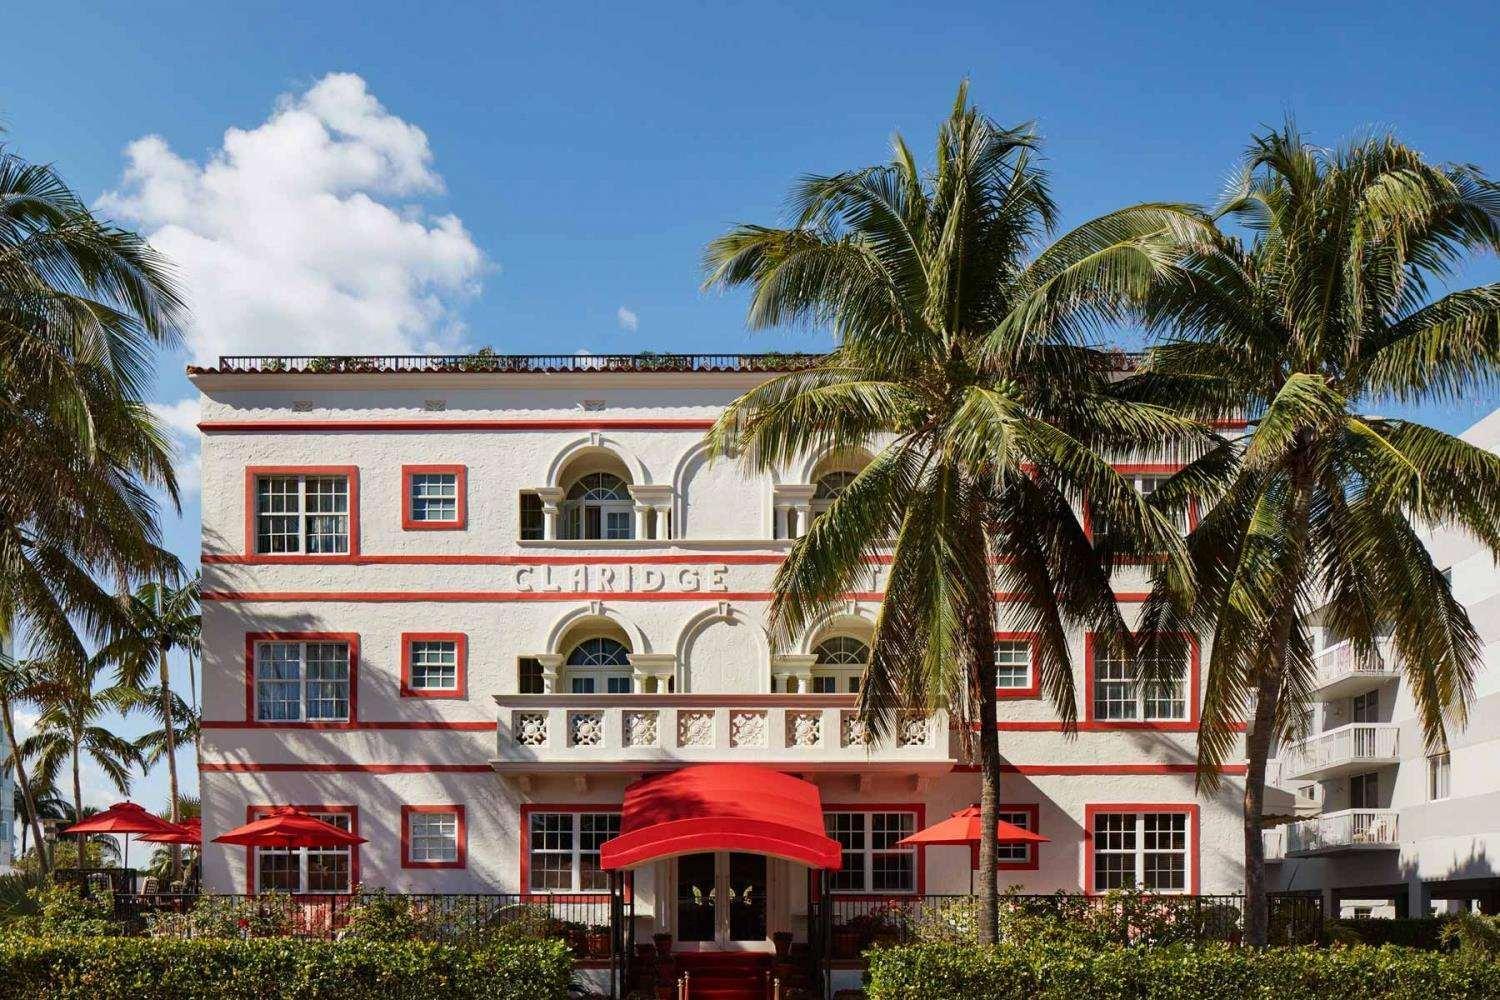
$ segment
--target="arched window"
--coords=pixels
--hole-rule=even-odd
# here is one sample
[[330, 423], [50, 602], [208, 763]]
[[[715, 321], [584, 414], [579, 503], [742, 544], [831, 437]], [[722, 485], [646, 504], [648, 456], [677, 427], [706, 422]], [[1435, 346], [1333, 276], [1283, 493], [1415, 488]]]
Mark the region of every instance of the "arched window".
[[841, 494], [856, 477], [859, 473], [852, 471], [835, 471], [827, 474], [818, 479], [813, 499], [817, 501], [829, 502]]
[[871, 658], [870, 648], [864, 641], [852, 636], [836, 636], [821, 641], [814, 649], [816, 661], [812, 671], [812, 693], [858, 693], [863, 673]]
[[614, 638], [598, 637], [583, 640], [573, 647], [566, 658], [571, 692], [587, 694], [603, 691], [612, 694], [630, 693], [632, 689], [632, 672], [628, 657], [629, 649]]
[[597, 472], [584, 475], [568, 490], [562, 505], [563, 537], [574, 539], [630, 539], [634, 537], [634, 504], [625, 482], [617, 476], [607, 472]]

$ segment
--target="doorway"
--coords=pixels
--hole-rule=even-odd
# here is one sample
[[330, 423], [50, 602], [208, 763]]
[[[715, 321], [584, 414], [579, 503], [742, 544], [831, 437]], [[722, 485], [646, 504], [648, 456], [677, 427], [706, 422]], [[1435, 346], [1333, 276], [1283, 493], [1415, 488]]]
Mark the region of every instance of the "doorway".
[[763, 855], [735, 852], [711, 852], [680, 856], [677, 860], [677, 889], [676, 914], [677, 940], [684, 950], [750, 950], [767, 942], [767, 859]]

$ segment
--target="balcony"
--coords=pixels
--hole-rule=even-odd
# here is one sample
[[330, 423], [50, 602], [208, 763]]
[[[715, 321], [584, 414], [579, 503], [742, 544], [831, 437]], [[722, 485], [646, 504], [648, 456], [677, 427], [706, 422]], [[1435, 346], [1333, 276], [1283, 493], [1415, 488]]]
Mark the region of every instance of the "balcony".
[[1282, 769], [1286, 780], [1321, 780], [1366, 770], [1374, 767], [1399, 763], [1398, 748], [1399, 725], [1380, 723], [1354, 723], [1331, 729], [1288, 747], [1282, 757]]
[[1351, 809], [1326, 814], [1292, 823], [1284, 828], [1284, 856], [1289, 857], [1322, 856], [1372, 850], [1391, 850], [1399, 847], [1397, 813], [1391, 810]]
[[901, 719], [892, 732], [877, 741], [858, 721], [854, 695], [698, 694], [558, 695], [496, 695], [499, 710], [496, 771], [523, 776], [550, 773], [576, 774], [665, 770], [696, 763], [744, 762], [808, 772], [846, 772], [862, 774], [883, 771], [931, 778], [953, 768], [947, 713], [915, 714]]
[[1351, 644], [1345, 641], [1323, 650], [1314, 657], [1315, 675], [1313, 694], [1319, 700], [1331, 700], [1359, 693], [1377, 685], [1393, 680], [1397, 677], [1395, 658], [1389, 639], [1376, 644], [1381, 657], [1378, 662], [1369, 662], [1357, 657]]

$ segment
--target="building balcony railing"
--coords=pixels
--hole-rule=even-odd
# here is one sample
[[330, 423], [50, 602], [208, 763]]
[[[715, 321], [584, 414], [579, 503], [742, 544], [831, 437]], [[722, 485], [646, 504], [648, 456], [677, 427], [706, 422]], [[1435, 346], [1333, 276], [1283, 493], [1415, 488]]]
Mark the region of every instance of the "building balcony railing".
[[1393, 849], [1398, 847], [1398, 816], [1394, 810], [1362, 809], [1348, 809], [1294, 822], [1285, 827], [1285, 857], [1300, 857], [1375, 849]]
[[953, 767], [947, 713], [905, 715], [894, 723], [893, 731], [877, 738], [859, 722], [854, 695], [723, 694], [496, 695], [499, 710], [496, 770], [513, 773], [636, 771], [710, 762], [766, 763], [808, 771], [944, 773]]
[[1397, 677], [1396, 662], [1390, 641], [1378, 642], [1379, 659], [1369, 660], [1357, 656], [1354, 647], [1347, 641], [1341, 642], [1318, 653], [1314, 658], [1315, 670], [1313, 693], [1319, 700], [1330, 700], [1354, 694]]
[[1282, 757], [1284, 778], [1288, 780], [1320, 780], [1365, 770], [1377, 766], [1399, 763], [1399, 726], [1385, 723], [1352, 723], [1322, 732], [1308, 739], [1288, 746]]

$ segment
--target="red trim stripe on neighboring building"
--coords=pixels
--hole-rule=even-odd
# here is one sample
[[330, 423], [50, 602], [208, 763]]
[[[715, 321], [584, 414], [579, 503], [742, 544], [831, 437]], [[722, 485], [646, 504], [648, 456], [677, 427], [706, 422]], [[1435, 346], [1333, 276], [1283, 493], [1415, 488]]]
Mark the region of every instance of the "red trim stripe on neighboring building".
[[[203, 601], [280, 602], [417, 603], [485, 603], [586, 601], [599, 600], [629, 602], [703, 601], [770, 601], [774, 595], [769, 591], [750, 591], [740, 592], [707, 590], [646, 592], [632, 591], [261, 591], [236, 591], [208, 590], [201, 594]], [[842, 596], [847, 600], [877, 602], [883, 600], [884, 592], [852, 592]], [[1119, 603], [1141, 603], [1150, 595], [1143, 592], [1122, 592], [1115, 595]], [[1022, 600], [1017, 594], [996, 591], [995, 598], [998, 603], [1010, 603]]]
[[[240, 761], [203, 761], [198, 770], [205, 773], [357, 773], [380, 774], [451, 773], [493, 773], [493, 766], [487, 763], [312, 763], [306, 762], [284, 763], [264, 763]], [[1196, 772], [1196, 765], [1191, 763], [1171, 764], [1031, 764], [1021, 765], [1002, 763], [1002, 773], [1030, 776], [1142, 776], [1191, 775]], [[1220, 773], [1229, 776], [1245, 775], [1247, 769], [1245, 764], [1228, 764], [1220, 767]], [[972, 773], [978, 770], [977, 765], [956, 765], [954, 772]]]
[[704, 431], [714, 426], [714, 420], [684, 418], [674, 419], [617, 418], [594, 420], [541, 419], [477, 419], [339, 420], [317, 419], [225, 420], [205, 420], [198, 423], [198, 429], [205, 433], [244, 432], [285, 432], [422, 431], [507, 431], [512, 432], [578, 430]]

